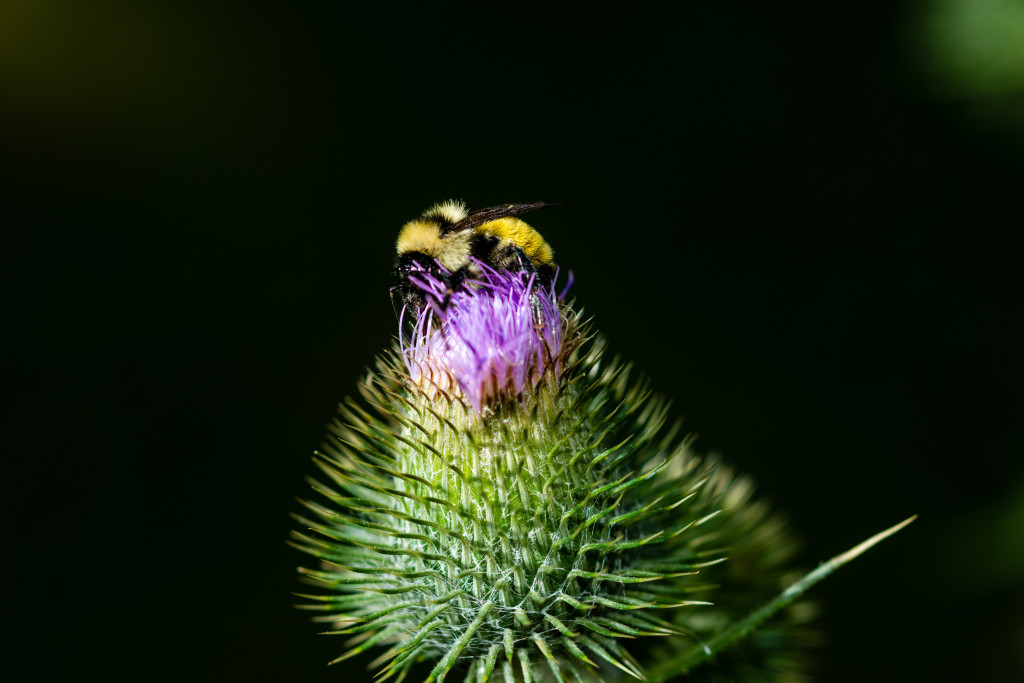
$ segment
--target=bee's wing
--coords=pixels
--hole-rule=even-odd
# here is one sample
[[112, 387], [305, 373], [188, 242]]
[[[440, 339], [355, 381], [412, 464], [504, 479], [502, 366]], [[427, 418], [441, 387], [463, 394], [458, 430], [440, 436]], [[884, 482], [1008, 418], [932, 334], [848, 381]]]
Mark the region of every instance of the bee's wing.
[[514, 216], [538, 209], [561, 205], [558, 203], [532, 202], [534, 203], [509, 204], [486, 208], [471, 212], [468, 216], [453, 227], [458, 230], [466, 230], [490, 221], [510, 216]]

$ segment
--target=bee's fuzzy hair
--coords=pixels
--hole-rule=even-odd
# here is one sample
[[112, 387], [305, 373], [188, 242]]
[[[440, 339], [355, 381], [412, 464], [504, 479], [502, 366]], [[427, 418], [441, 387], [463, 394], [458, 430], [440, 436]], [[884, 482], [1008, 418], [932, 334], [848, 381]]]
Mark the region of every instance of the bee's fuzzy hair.
[[446, 201], [438, 203], [426, 210], [422, 215], [423, 218], [439, 218], [450, 224], [455, 224], [465, 219], [468, 215], [468, 211], [464, 202], [460, 200], [451, 199]]

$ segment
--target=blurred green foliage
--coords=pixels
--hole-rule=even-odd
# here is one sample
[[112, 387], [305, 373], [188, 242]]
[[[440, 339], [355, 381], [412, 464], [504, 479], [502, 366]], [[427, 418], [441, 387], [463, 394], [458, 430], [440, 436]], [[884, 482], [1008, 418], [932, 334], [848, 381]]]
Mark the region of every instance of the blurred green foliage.
[[939, 98], [963, 102], [972, 116], [979, 122], [1024, 139], [1024, 0], [935, 0], [917, 4], [906, 49], [924, 84]]

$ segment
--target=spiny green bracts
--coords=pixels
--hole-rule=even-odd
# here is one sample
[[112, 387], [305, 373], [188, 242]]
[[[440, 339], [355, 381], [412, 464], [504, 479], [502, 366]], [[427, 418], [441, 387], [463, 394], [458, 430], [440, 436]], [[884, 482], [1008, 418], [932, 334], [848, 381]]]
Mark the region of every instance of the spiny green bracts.
[[[674, 623], [688, 633], [696, 635], [701, 642], [657, 642], [648, 654], [646, 675], [655, 680], [661, 680], [666, 668], [663, 664], [681, 652], [702, 649], [706, 641], [748, 616], [755, 606], [766, 604], [801, 577], [793, 562], [800, 545], [782, 516], [773, 512], [766, 501], [754, 499], [754, 483], [749, 477], [737, 476], [728, 465], [717, 464], [711, 477], [699, 490], [698, 497], [721, 512], [702, 526], [702, 533], [691, 540], [693, 551], [708, 555], [727, 554], [727, 561], [703, 570], [704, 587], [692, 589], [691, 597], [713, 601], [714, 607], [696, 610], [680, 610], [675, 613]], [[820, 610], [815, 602], [803, 598], [778, 611], [772, 621], [715, 657], [714, 662], [688, 671], [687, 681], [805, 683], [813, 667], [812, 653], [821, 645], [821, 635], [812, 623]], [[718, 463], [717, 458], [708, 458], [709, 463]]]
[[[725, 575], [719, 570], [727, 555], [750, 545], [766, 527], [763, 511], [744, 517], [745, 497], [725, 473], [691, 455], [676, 428], [664, 429], [668, 406], [629, 376], [628, 366], [606, 359], [603, 341], [594, 337], [580, 314], [518, 273], [487, 272], [486, 281], [454, 295], [444, 308], [419, 318], [411, 343], [382, 357], [361, 387], [365, 405], [349, 399], [331, 429], [333, 439], [315, 459], [324, 476], [312, 486], [326, 502], [303, 502], [313, 515], [299, 519], [312, 533], [295, 533], [295, 546], [323, 561], [321, 568], [300, 570], [320, 591], [303, 596], [335, 633], [354, 635], [339, 662], [377, 646], [386, 648], [375, 662], [380, 680], [404, 678], [417, 662], [429, 662], [426, 681], [441, 680], [455, 668], [469, 680], [583, 680], [621, 672], [641, 679], [644, 670], [637, 658], [658, 638], [685, 638], [687, 648], [737, 613], [711, 606]], [[778, 571], [762, 577], [769, 585], [759, 592], [747, 586], [726, 601], [752, 608], [777, 587]], [[423, 290], [443, 292], [443, 285], [423, 274]], [[774, 570], [788, 550], [766, 557]]]

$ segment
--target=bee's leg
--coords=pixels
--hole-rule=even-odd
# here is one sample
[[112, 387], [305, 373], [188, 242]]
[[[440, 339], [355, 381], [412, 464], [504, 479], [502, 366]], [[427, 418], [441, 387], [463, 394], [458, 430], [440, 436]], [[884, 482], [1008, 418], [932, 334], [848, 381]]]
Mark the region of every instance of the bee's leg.
[[539, 330], [545, 326], [544, 316], [540, 297], [544, 295], [541, 289], [546, 291], [550, 283], [550, 278], [546, 271], [550, 270], [550, 266], [543, 266], [539, 269], [521, 248], [514, 246], [510, 249], [519, 269], [527, 279], [534, 277], [534, 283], [530, 293], [531, 308], [534, 325]]
[[401, 285], [397, 285], [390, 288], [390, 294], [391, 300], [399, 326], [399, 336], [403, 343], [407, 340], [411, 338], [415, 328], [415, 323], [419, 307], [414, 305], [410, 305], [406, 298]]
[[469, 272], [467, 267], [463, 267], [453, 272], [445, 278], [445, 280], [447, 287], [447, 293], [450, 295], [462, 288], [463, 284], [468, 277]]
[[553, 266], [548, 264], [535, 265], [531, 259], [518, 247], [512, 246], [510, 250], [520, 271], [528, 277], [534, 277], [535, 289], [543, 290], [544, 293], [549, 293], [555, 277], [555, 270]]
[[434, 274], [446, 284], [444, 297], [439, 303], [442, 312], [447, 311], [454, 293], [460, 290], [468, 276], [469, 272], [467, 268], [463, 267], [449, 274], [443, 273]]
[[396, 319], [401, 319], [402, 315], [401, 316], [402, 309], [405, 305], [401, 292], [401, 288], [398, 284], [391, 287], [389, 291], [391, 300], [396, 317]]
[[518, 267], [519, 271], [526, 274], [528, 277], [537, 273], [538, 269], [522, 249], [516, 246], [510, 246], [510, 250], [515, 263]]

